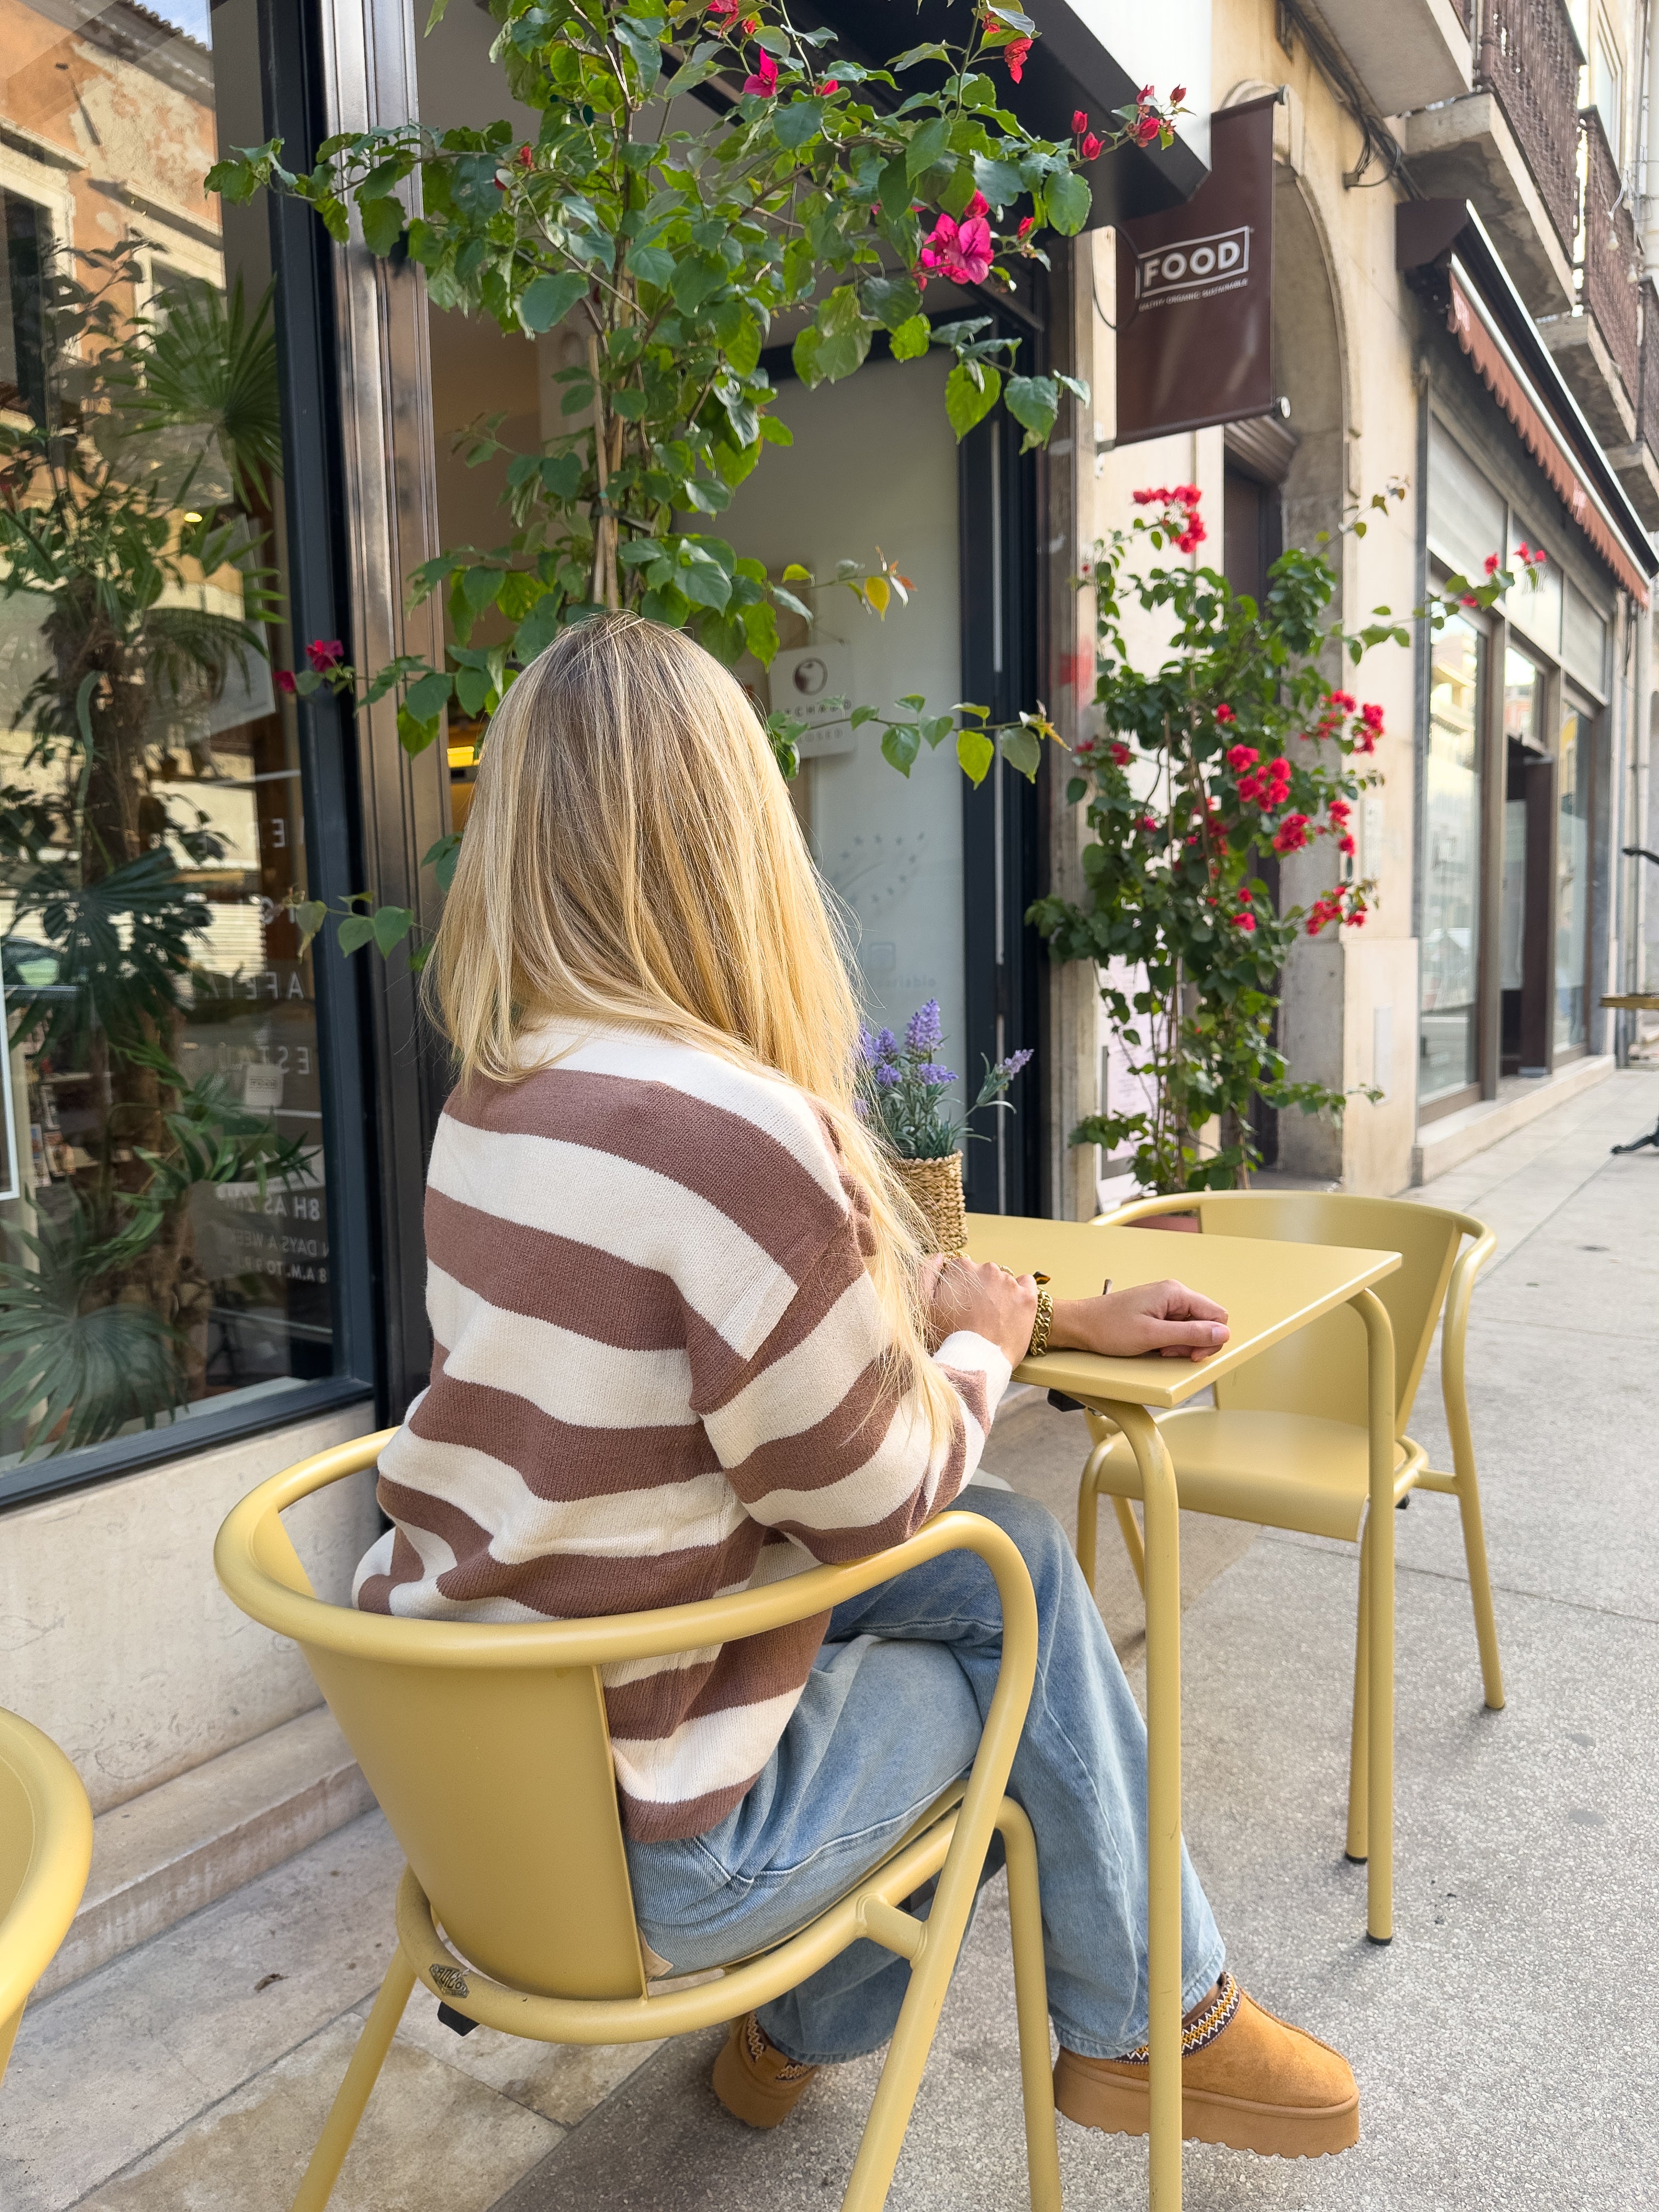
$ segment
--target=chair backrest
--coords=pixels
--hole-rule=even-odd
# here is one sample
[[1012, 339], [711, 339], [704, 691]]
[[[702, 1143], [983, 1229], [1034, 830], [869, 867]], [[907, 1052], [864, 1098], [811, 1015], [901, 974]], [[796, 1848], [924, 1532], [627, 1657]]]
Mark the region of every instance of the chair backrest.
[[371, 1464], [391, 1431], [307, 1462], [258, 1486], [227, 1519], [215, 1553], [221, 1582], [242, 1609], [296, 1640], [438, 1919], [458, 1949], [491, 1978], [537, 1995], [576, 1999], [641, 1997], [645, 1987], [599, 1675], [593, 1665], [560, 1666], [545, 1656], [557, 1625], [499, 1627], [387, 1618], [317, 1601], [278, 1514], [308, 1490]]
[[25, 2002], [64, 1939], [81, 1901], [90, 1866], [93, 1830], [90, 1807], [78, 1776], [64, 1754], [43, 1733], [12, 1714], [0, 1711], [0, 2078], [3, 2075]]
[[[1375, 1286], [1388, 1312], [1395, 1340], [1395, 1435], [1407, 1428], [1464, 1230], [1459, 1215], [1414, 1202], [1334, 1193], [1204, 1193], [1171, 1201], [1170, 1210], [1199, 1212], [1203, 1233], [1398, 1251], [1403, 1265]], [[1297, 1412], [1363, 1425], [1366, 1419], [1366, 1334], [1361, 1317], [1345, 1305], [1318, 1319], [1217, 1384], [1217, 1403], [1231, 1410]], [[1171, 1260], [1171, 1273], [1179, 1273], [1178, 1253]]]

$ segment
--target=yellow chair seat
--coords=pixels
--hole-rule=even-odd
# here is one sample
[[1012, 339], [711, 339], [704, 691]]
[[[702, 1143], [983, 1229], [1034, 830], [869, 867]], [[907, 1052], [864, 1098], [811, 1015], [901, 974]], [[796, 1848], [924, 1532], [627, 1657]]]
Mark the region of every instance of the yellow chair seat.
[[[1184, 1509], [1350, 1541], [1359, 1539], [1368, 1495], [1368, 1443], [1366, 1428], [1339, 1420], [1285, 1413], [1192, 1407], [1155, 1417], [1174, 1464], [1181, 1506]], [[1097, 1486], [1113, 1496], [1138, 1497], [1139, 1480], [1127, 1438], [1115, 1437], [1097, 1464]], [[1410, 1486], [1411, 1476], [1425, 1463], [1422, 1449], [1407, 1439], [1397, 1447], [1395, 1498]]]

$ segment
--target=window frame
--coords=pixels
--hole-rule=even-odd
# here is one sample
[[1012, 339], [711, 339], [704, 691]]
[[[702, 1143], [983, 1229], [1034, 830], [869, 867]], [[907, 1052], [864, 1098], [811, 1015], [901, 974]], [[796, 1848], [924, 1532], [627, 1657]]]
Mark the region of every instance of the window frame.
[[[379, 1230], [373, 1201], [377, 1097], [362, 978], [326, 930], [313, 946], [320, 1063], [335, 1372], [216, 1409], [209, 1400], [202, 1411], [64, 1455], [25, 1462], [0, 1473], [0, 1516], [28, 1502], [111, 1481], [371, 1398], [384, 1411], [382, 1326], [377, 1294]], [[333, 250], [317, 217], [296, 201], [269, 201], [272, 262], [283, 307], [276, 320], [283, 424], [283, 482], [291, 580], [291, 621], [295, 637], [351, 635], [341, 526], [345, 482], [336, 362]], [[361, 883], [362, 872], [353, 719], [341, 701], [324, 691], [297, 705], [301, 787], [311, 894], [337, 898]], [[317, 0], [258, 0], [259, 63], [267, 135], [284, 137], [289, 159], [308, 167], [326, 131]]]

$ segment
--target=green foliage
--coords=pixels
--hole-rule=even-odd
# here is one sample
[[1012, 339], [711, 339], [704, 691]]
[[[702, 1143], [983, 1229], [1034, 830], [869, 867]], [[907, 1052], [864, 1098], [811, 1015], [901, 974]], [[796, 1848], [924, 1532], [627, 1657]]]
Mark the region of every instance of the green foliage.
[[[1083, 850], [1084, 898], [1045, 897], [1029, 911], [1056, 958], [1127, 966], [1133, 984], [1106, 983], [1101, 995], [1154, 1101], [1148, 1109], [1110, 1110], [1082, 1121], [1071, 1140], [1132, 1153], [1136, 1180], [1152, 1191], [1235, 1188], [1258, 1161], [1249, 1119], [1255, 1097], [1279, 1109], [1340, 1113], [1345, 1094], [1291, 1078], [1271, 1038], [1285, 964], [1299, 934], [1364, 925], [1375, 885], [1340, 872], [1353, 851], [1352, 802], [1382, 780], [1372, 763], [1382, 714], [1334, 688], [1325, 669], [1384, 643], [1408, 644], [1411, 631], [1385, 607], [1353, 635], [1327, 619], [1336, 579], [1322, 553], [1291, 549], [1273, 563], [1261, 605], [1209, 567], [1133, 568], [1128, 557], [1143, 533], [1155, 550], [1196, 524], [1197, 493], [1186, 487], [1136, 496], [1159, 512], [1098, 547], [1086, 576], [1097, 595], [1098, 738], [1079, 744], [1068, 799], [1085, 806], [1092, 841]], [[1322, 839], [1333, 845], [1332, 885], [1307, 905], [1278, 909], [1260, 870], [1263, 855], [1316, 849]], [[1458, 600], [1488, 605], [1516, 580], [1495, 562], [1480, 586], [1460, 577], [1417, 615], [1438, 627]], [[1125, 606], [1157, 616], [1169, 634], [1165, 658], [1150, 672], [1132, 662], [1122, 625]]]
[[112, 1241], [99, 1237], [78, 1196], [61, 1224], [42, 1218], [39, 1232], [13, 1231], [33, 1262], [0, 1261], [0, 1422], [25, 1424], [25, 1455], [43, 1448], [65, 1452], [106, 1440], [137, 1419], [152, 1427], [158, 1414], [179, 1404], [185, 1390], [181, 1335], [148, 1305], [100, 1295], [122, 1255]]

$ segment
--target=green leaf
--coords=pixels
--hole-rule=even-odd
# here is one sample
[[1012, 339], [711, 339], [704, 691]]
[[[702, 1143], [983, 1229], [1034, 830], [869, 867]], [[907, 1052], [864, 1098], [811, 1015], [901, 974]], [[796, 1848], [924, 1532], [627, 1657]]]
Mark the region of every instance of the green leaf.
[[1024, 188], [1018, 166], [1006, 161], [975, 154], [971, 160], [975, 185], [994, 209], [1000, 211], [1019, 198]]
[[990, 364], [958, 362], [950, 373], [946, 386], [946, 415], [959, 442], [985, 416], [996, 403], [1001, 386], [1000, 372]]
[[396, 198], [387, 196], [359, 201], [364, 242], [373, 253], [383, 257], [391, 253], [402, 235], [406, 218], [404, 209]]
[[641, 92], [647, 95], [655, 85], [661, 70], [662, 52], [658, 39], [662, 19], [643, 20], [619, 15], [615, 22], [617, 34], [628, 49], [639, 73]]
[[793, 445], [793, 434], [788, 425], [780, 418], [770, 415], [763, 415], [759, 419], [759, 430], [762, 440], [765, 442], [786, 447]]
[[547, 592], [529, 611], [515, 629], [512, 649], [514, 657], [526, 665], [550, 644], [560, 630], [563, 597], [557, 590]]
[[708, 257], [700, 256], [678, 260], [669, 287], [677, 305], [684, 314], [693, 316], [704, 301], [726, 281], [727, 273], [723, 264]]
[[377, 908], [371, 919], [374, 940], [383, 957], [389, 954], [393, 946], [407, 936], [414, 924], [415, 917], [412, 909], [394, 906]]
[[911, 185], [948, 154], [951, 126], [950, 118], [936, 117], [921, 125], [909, 140], [905, 156], [905, 171], [908, 182]]
[[1021, 451], [1045, 445], [1056, 419], [1059, 390], [1056, 380], [1050, 377], [1015, 375], [1008, 379], [1005, 397], [1006, 408], [1028, 432]]
[[337, 934], [341, 952], [349, 955], [374, 941], [375, 931], [374, 920], [368, 915], [353, 915], [341, 922]]
[[1004, 757], [1015, 769], [1031, 781], [1035, 781], [1042, 760], [1042, 740], [1030, 730], [1014, 725], [1001, 734], [1001, 750]]
[[471, 567], [462, 572], [459, 580], [461, 591], [469, 607], [476, 613], [496, 603], [507, 574], [505, 570], [483, 566]]
[[461, 832], [451, 831], [435, 842], [422, 857], [422, 866], [433, 866], [440, 892], [447, 894], [453, 883], [461, 845]]
[[915, 279], [907, 276], [868, 279], [863, 289], [864, 303], [889, 332], [896, 332], [904, 325], [918, 318], [921, 308], [921, 291]]
[[797, 374], [810, 390], [823, 380], [823, 374], [817, 364], [821, 340], [816, 325], [808, 325], [797, 334], [792, 347], [792, 359]]
[[574, 450], [544, 459], [538, 465], [544, 488], [548, 495], [558, 501], [572, 501], [578, 495], [584, 472], [582, 457]]
[[894, 74], [901, 73], [925, 60], [939, 60], [951, 63], [954, 58], [947, 46], [937, 41], [931, 41], [911, 47], [889, 63], [887, 67]]
[[854, 374], [866, 358], [873, 333], [873, 323], [863, 314], [854, 286], [838, 286], [820, 306], [816, 319], [819, 342], [813, 356], [817, 379], [835, 381]]
[[684, 593], [671, 584], [653, 587], [646, 592], [641, 603], [641, 612], [647, 619], [659, 622], [672, 629], [678, 629], [684, 626], [690, 612], [690, 605]]
[[693, 604], [720, 612], [726, 609], [731, 596], [731, 580], [719, 564], [702, 555], [683, 562], [675, 572], [674, 581], [686, 599]]
[[437, 738], [439, 725], [435, 718], [429, 721], [422, 721], [411, 714], [406, 705], [399, 705], [397, 714], [397, 731], [400, 744], [404, 751], [411, 757], [418, 756], [428, 749]]
[[779, 642], [775, 616], [773, 606], [763, 600], [743, 607], [742, 617], [749, 649], [763, 665], [769, 665], [778, 651]]
[[957, 753], [959, 765], [975, 787], [982, 783], [994, 758], [994, 748], [990, 739], [978, 730], [963, 730], [957, 733]]
[[463, 713], [470, 717], [476, 717], [483, 712], [494, 684], [487, 672], [471, 668], [463, 668], [455, 678], [455, 696]]
[[735, 613], [708, 613], [702, 617], [697, 624], [697, 637], [702, 647], [728, 668], [742, 656], [747, 642], [745, 625], [741, 617]]
[[325, 902], [319, 900], [297, 902], [290, 909], [291, 917], [300, 934], [301, 953], [307, 949], [323, 927], [327, 916], [328, 910]]
[[892, 332], [890, 350], [894, 360], [906, 361], [920, 357], [928, 352], [931, 338], [930, 326], [926, 315], [919, 313], [905, 320]]
[[878, 193], [882, 211], [890, 222], [896, 222], [908, 212], [913, 197], [904, 156], [899, 155], [889, 161], [881, 171], [878, 182]]
[[908, 778], [920, 749], [920, 732], [915, 725], [890, 724], [884, 732], [881, 744], [882, 754], [890, 764]]
[[787, 149], [794, 150], [804, 145], [821, 131], [824, 114], [823, 100], [815, 97], [797, 99], [775, 110], [773, 119], [774, 133], [779, 144]]
[[519, 315], [526, 331], [532, 334], [545, 332], [558, 324], [588, 289], [588, 278], [576, 271], [544, 274], [532, 281], [526, 289], [519, 301]]
[[421, 723], [433, 722], [447, 704], [452, 691], [452, 679], [447, 673], [434, 672], [422, 678], [411, 686], [405, 696], [404, 704], [412, 717]]
[[668, 285], [677, 265], [677, 257], [665, 247], [635, 245], [629, 249], [625, 258], [624, 268], [638, 280], [660, 287]]
[[1082, 231], [1092, 205], [1092, 191], [1082, 177], [1066, 170], [1049, 176], [1043, 188], [1043, 202], [1048, 221], [1062, 235], [1075, 235]]

